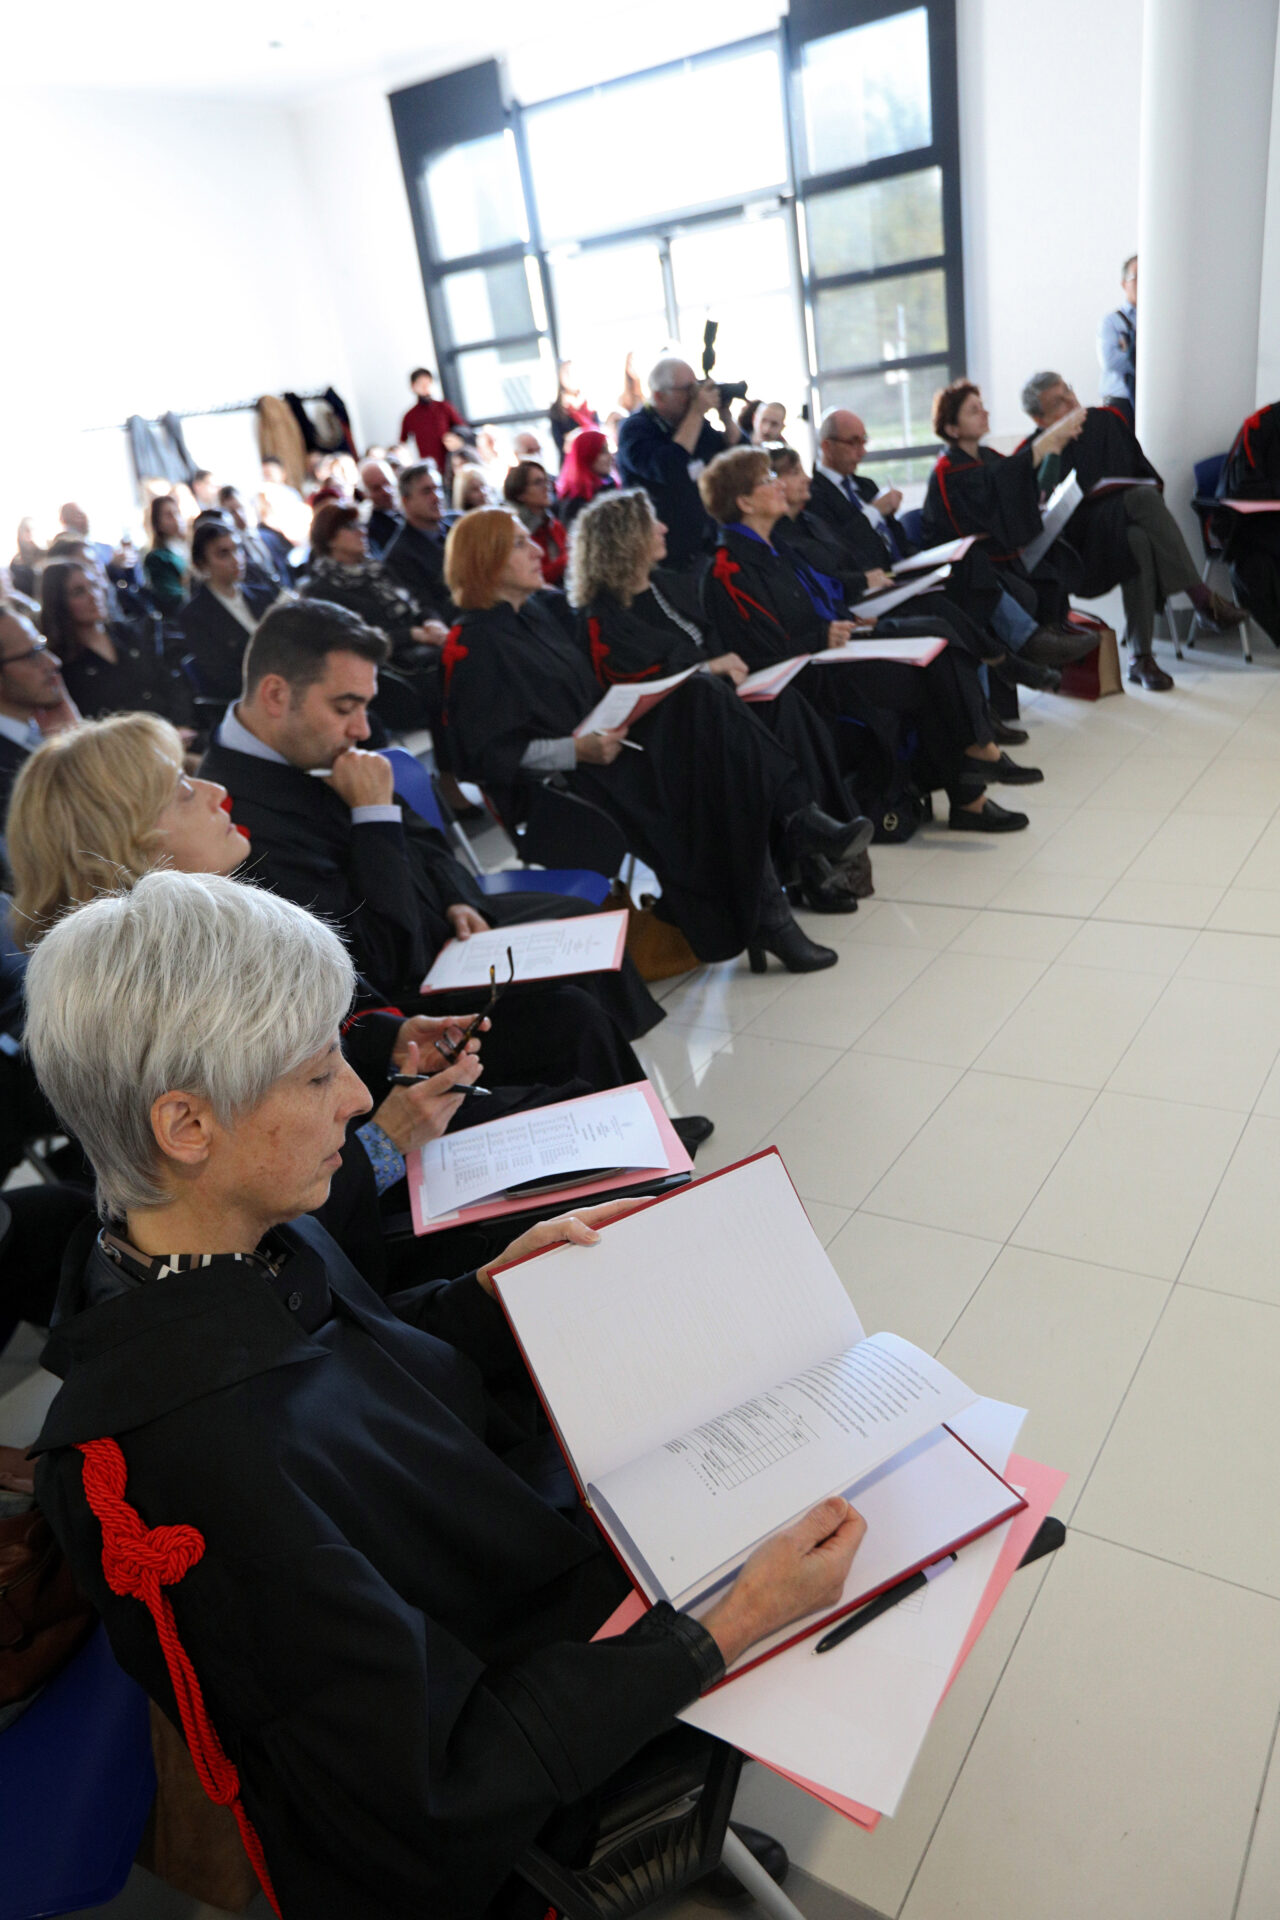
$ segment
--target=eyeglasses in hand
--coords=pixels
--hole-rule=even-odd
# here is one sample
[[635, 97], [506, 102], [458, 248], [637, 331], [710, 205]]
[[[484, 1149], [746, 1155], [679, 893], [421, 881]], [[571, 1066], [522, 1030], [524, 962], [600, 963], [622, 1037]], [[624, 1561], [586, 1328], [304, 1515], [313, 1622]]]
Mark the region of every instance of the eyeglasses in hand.
[[502, 995], [514, 982], [514, 961], [512, 949], [507, 947], [507, 958], [509, 970], [508, 978], [501, 983], [497, 982], [496, 965], [489, 968], [490, 993], [486, 1004], [461, 1032], [457, 1039], [449, 1042], [442, 1037], [435, 1042], [436, 1050], [444, 1059], [448, 1065], [454, 1064], [461, 1056], [471, 1038], [475, 1035]]

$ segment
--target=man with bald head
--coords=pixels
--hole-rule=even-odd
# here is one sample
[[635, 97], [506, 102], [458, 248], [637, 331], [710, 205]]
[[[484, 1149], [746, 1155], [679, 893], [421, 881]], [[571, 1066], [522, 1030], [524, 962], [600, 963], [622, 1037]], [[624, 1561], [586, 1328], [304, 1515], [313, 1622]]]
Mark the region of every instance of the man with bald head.
[[366, 525], [366, 530], [370, 551], [374, 558], [380, 558], [403, 524], [398, 505], [394, 472], [387, 461], [380, 459], [368, 459], [359, 467], [362, 490], [371, 503], [372, 510]]
[[35, 629], [27, 615], [13, 604], [0, 599], [0, 820], [7, 807], [10, 791], [23, 764], [48, 733], [75, 722], [78, 717], [62, 682], [59, 659]]
[[[718, 454], [742, 441], [741, 429], [721, 404], [717, 383], [700, 379], [688, 361], [667, 355], [652, 368], [648, 381], [650, 401], [623, 420], [618, 436], [617, 463], [624, 487], [640, 487], [649, 495], [657, 515], [667, 528], [668, 567], [689, 568], [709, 554], [715, 544], [716, 530], [701, 501], [696, 480], [706, 466]], [[723, 430], [713, 429], [707, 418], [712, 411], [719, 414]]]

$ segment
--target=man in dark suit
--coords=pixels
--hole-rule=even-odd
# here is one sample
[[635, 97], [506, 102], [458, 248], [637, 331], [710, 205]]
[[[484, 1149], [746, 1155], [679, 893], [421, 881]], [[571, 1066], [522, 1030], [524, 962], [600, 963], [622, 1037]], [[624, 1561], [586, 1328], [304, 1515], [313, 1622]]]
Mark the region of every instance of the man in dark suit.
[[434, 467], [424, 462], [406, 468], [400, 476], [399, 487], [402, 520], [382, 555], [383, 570], [395, 585], [405, 588], [424, 610], [440, 616], [447, 624], [453, 613], [443, 571], [445, 536], [442, 524], [442, 505]]
[[[202, 763], [202, 775], [228, 788], [233, 819], [249, 835], [252, 851], [243, 874], [338, 924], [361, 972], [399, 1008], [418, 1011], [420, 983], [441, 946], [496, 924], [565, 916], [588, 909], [583, 902], [536, 892], [490, 899], [450, 854], [441, 835], [395, 795], [392, 765], [383, 755], [362, 750], [370, 732], [367, 715], [388, 643], [355, 615], [329, 603], [294, 601], [275, 606], [260, 623], [244, 657], [244, 696], [225, 716]], [[645, 1077], [628, 1043], [663, 1017], [632, 966], [620, 972], [581, 976], [577, 982], [518, 985], [497, 1005], [485, 1044], [485, 1067], [506, 1084], [557, 1084], [576, 1077], [599, 1089]], [[428, 1011], [470, 1010], [487, 1000], [484, 994], [432, 995]]]
[[[682, 571], [705, 561], [715, 544], [715, 528], [702, 503], [696, 483], [701, 472], [717, 455], [742, 441], [741, 429], [726, 408], [721, 407], [719, 386], [713, 381], [700, 378], [689, 364], [676, 356], [665, 356], [656, 363], [649, 376], [650, 402], [627, 417], [618, 431], [618, 469], [625, 487], [641, 487], [649, 496], [658, 517], [667, 528], [667, 566]], [[717, 411], [724, 430], [713, 429], [707, 415]]]
[[12, 786], [27, 759], [48, 733], [79, 719], [62, 683], [60, 661], [21, 610], [0, 599], [0, 818], [6, 809]]
[[370, 459], [364, 462], [360, 469], [361, 487], [371, 503], [371, 513], [365, 526], [371, 555], [375, 558], [382, 558], [386, 548], [402, 524], [395, 493], [394, 475], [390, 466], [385, 460]]
[[[809, 512], [836, 535], [855, 566], [873, 578], [870, 585], [884, 585], [883, 574], [919, 550], [896, 519], [903, 495], [897, 488], [883, 488], [857, 470], [867, 448], [867, 431], [860, 417], [846, 409], [830, 409], [818, 423], [819, 457], [812, 479]], [[1035, 689], [1056, 686], [1058, 668], [1080, 654], [1079, 644], [1040, 626], [1003, 587], [983, 552], [972, 548], [942, 588], [943, 595], [979, 625], [988, 628], [999, 647], [1009, 654], [1010, 677]], [[929, 595], [920, 603], [927, 610]]]

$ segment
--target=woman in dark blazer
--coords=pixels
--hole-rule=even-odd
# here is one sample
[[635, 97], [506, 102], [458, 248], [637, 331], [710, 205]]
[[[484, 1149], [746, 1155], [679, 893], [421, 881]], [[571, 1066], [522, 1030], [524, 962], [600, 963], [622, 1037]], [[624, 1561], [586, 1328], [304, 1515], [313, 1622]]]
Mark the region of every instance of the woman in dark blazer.
[[193, 534], [191, 566], [199, 584], [177, 618], [185, 646], [193, 660], [201, 695], [229, 701], [238, 699], [241, 688], [241, 664], [245, 648], [260, 619], [278, 595], [270, 586], [246, 582], [244, 560], [234, 532], [228, 524], [211, 520], [200, 523]]
[[69, 695], [83, 718], [90, 719], [116, 712], [143, 711], [154, 713], [182, 727], [191, 724], [192, 696], [180, 667], [166, 656], [160, 616], [146, 614], [133, 621], [109, 619], [104, 578], [85, 563], [58, 560], [46, 564], [41, 581], [41, 629], [63, 664], [63, 678]]

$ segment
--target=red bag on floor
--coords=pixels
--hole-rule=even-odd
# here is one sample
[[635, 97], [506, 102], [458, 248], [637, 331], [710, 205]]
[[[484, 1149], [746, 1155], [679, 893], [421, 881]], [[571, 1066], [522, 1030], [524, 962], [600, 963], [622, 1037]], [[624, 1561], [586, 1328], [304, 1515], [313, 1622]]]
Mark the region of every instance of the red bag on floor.
[[1091, 652], [1063, 668], [1060, 691], [1065, 695], [1091, 701], [1124, 691], [1120, 667], [1117, 638], [1114, 631], [1092, 616], [1074, 611], [1069, 615], [1067, 624], [1074, 629], [1097, 634], [1097, 644]]

